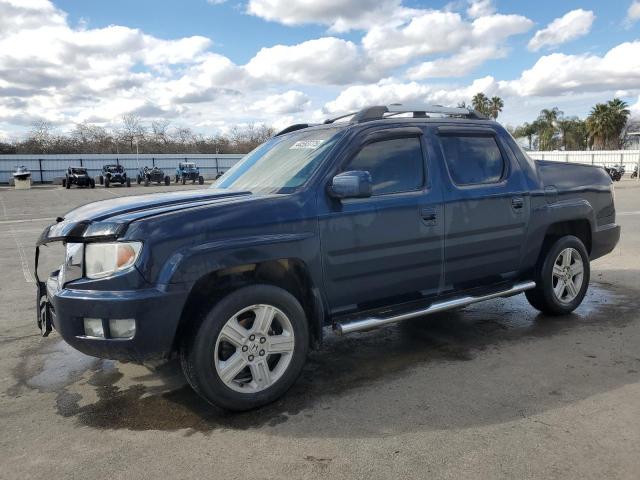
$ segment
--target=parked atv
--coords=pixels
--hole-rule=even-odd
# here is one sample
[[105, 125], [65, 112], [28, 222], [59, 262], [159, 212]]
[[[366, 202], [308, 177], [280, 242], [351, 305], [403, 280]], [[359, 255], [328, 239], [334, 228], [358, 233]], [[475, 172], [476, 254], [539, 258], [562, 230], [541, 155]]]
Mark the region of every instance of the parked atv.
[[74, 184], [80, 187], [86, 187], [95, 188], [95, 181], [89, 175], [86, 167], [68, 167], [65, 177], [63, 180], [63, 188], [69, 189]]
[[176, 174], [175, 179], [176, 183], [180, 182], [184, 185], [188, 179], [194, 183], [197, 181], [201, 186], [204, 182], [204, 178], [200, 174], [198, 168], [194, 162], [180, 162], [176, 170]]
[[612, 180], [613, 181], [620, 181], [625, 172], [625, 168], [624, 165], [615, 165], [611, 167], [604, 167], [606, 172], [607, 172]]
[[163, 170], [156, 166], [150, 167], [145, 166], [141, 168], [137, 176], [137, 183], [139, 184], [144, 183], [145, 186], [149, 186], [150, 182], [154, 182], [160, 185], [163, 181], [166, 186], [170, 185], [170, 177], [164, 174]]
[[117, 183], [130, 187], [131, 185], [130, 179], [128, 178], [125, 170], [123, 166], [118, 164], [111, 164], [102, 166], [102, 171], [99, 177], [99, 183], [107, 188], [112, 184]]

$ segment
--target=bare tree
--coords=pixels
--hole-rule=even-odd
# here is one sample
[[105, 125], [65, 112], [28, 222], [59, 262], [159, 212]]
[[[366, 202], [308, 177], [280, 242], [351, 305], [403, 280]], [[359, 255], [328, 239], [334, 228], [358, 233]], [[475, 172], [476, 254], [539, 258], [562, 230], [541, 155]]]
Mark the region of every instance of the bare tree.
[[159, 143], [167, 144], [170, 140], [168, 131], [171, 121], [163, 119], [161, 120], [156, 120], [152, 121], [151, 126], [152, 133], [155, 141]]
[[122, 125], [119, 130], [119, 137], [125, 143], [129, 144], [130, 150], [133, 154], [134, 150], [133, 145], [136, 140], [143, 140], [146, 133], [146, 129], [142, 124], [139, 116], [132, 114], [127, 114], [122, 117]]

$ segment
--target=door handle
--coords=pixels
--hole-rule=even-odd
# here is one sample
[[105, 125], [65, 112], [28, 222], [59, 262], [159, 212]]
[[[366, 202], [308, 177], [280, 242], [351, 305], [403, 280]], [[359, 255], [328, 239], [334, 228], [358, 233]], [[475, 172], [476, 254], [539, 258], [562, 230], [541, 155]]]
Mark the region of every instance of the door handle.
[[437, 221], [437, 215], [436, 210], [437, 209], [428, 207], [426, 208], [421, 208], [420, 211], [420, 215], [425, 222], [429, 225], [436, 225]]
[[511, 200], [512, 209], [513, 208], [517, 210], [522, 209], [524, 206], [524, 199], [521, 197], [513, 197]]

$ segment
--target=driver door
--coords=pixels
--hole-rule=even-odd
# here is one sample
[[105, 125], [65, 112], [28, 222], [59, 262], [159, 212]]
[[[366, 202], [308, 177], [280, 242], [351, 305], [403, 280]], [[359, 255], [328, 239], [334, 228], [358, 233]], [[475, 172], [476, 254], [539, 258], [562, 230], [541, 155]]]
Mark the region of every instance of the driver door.
[[343, 171], [358, 170], [369, 171], [373, 182], [372, 197], [336, 200], [327, 196], [319, 218], [325, 283], [325, 289], [332, 313], [362, 308], [370, 302], [396, 303], [404, 298], [436, 294], [439, 290], [442, 273], [443, 240], [442, 193], [437, 182], [431, 183], [422, 130], [416, 127], [398, 127], [375, 131], [363, 137], [358, 150], [345, 158], [336, 174]]

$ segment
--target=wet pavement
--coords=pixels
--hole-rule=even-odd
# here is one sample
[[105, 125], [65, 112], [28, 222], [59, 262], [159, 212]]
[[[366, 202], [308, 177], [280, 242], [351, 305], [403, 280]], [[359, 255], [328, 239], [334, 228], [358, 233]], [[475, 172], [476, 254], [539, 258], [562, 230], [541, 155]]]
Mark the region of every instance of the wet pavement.
[[51, 217], [93, 199], [167, 188], [159, 187], [123, 189], [69, 190], [45, 188], [24, 192], [0, 189], [0, 264], [6, 276], [0, 283], [0, 436], [0, 478], [175, 478], [325, 478], [637, 478], [640, 470], [640, 260], [640, 186], [624, 181], [615, 193], [623, 231], [622, 243], [612, 254], [592, 264], [592, 285], [582, 306], [570, 317], [545, 318], [530, 307], [523, 296], [494, 300], [455, 311], [344, 337], [334, 337], [329, 330], [323, 348], [312, 353], [301, 377], [290, 392], [274, 404], [252, 412], [232, 414], [215, 409], [200, 399], [186, 384], [176, 361], [151, 368], [89, 357], [69, 348], [55, 333], [43, 340], [35, 329], [32, 274], [33, 242]]

